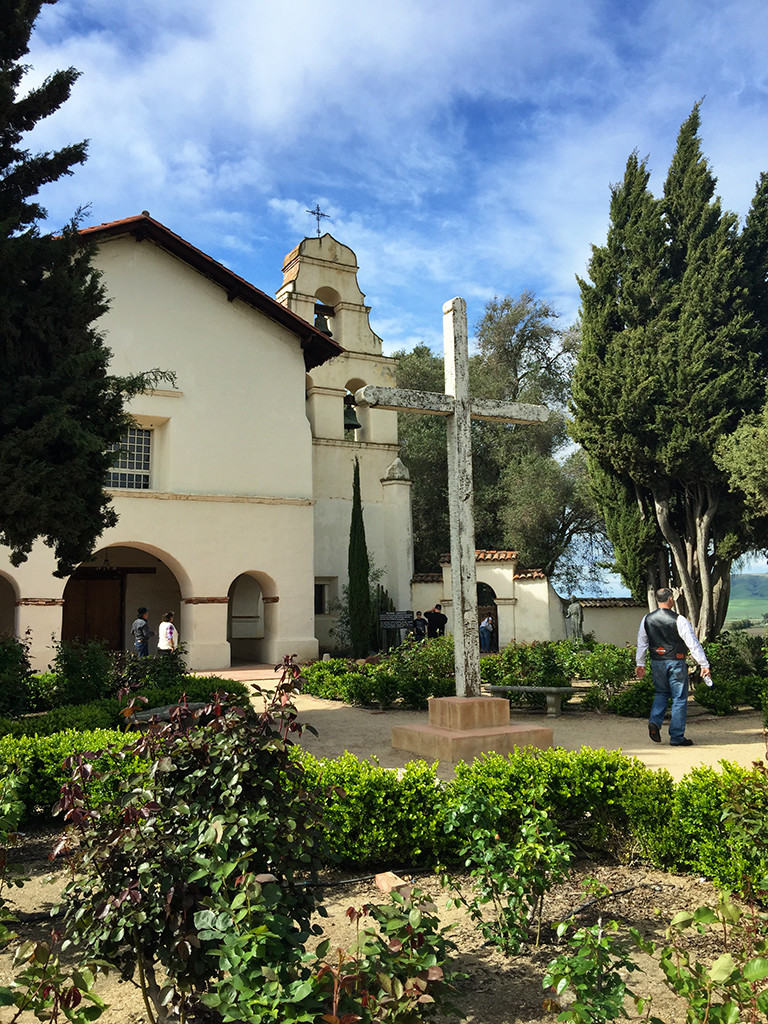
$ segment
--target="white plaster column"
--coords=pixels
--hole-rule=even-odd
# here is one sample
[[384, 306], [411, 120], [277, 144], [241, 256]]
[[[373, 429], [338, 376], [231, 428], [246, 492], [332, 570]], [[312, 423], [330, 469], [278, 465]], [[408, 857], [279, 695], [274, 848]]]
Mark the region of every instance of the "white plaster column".
[[178, 626], [181, 642], [186, 646], [188, 667], [193, 671], [221, 669], [230, 666], [230, 646], [227, 640], [227, 625], [228, 597], [191, 597], [182, 600], [181, 620]]
[[263, 663], [276, 665], [282, 662], [285, 655], [295, 655], [299, 661], [307, 661], [317, 659], [319, 652], [319, 645], [314, 633], [314, 615], [308, 615], [306, 623], [307, 632], [303, 635], [285, 636], [281, 632], [280, 599], [276, 597], [264, 597], [263, 603], [265, 626], [265, 636], [259, 643], [260, 659]]
[[32, 668], [37, 672], [46, 671], [54, 655], [53, 644], [61, 639], [62, 619], [64, 600], [60, 598], [22, 598], [17, 603], [17, 635], [23, 640], [29, 631], [30, 646], [29, 653]]
[[413, 575], [413, 545], [411, 503], [411, 492], [412, 484], [408, 470], [398, 456], [389, 467], [385, 477], [381, 479], [386, 510], [386, 518], [388, 529], [386, 534], [387, 548], [386, 552], [387, 588], [398, 609], [406, 609], [410, 607], [410, 582]]
[[496, 597], [495, 602], [497, 615], [498, 633], [497, 639], [499, 650], [507, 646], [516, 639], [516, 625], [515, 618], [517, 601], [517, 597], [507, 598]]

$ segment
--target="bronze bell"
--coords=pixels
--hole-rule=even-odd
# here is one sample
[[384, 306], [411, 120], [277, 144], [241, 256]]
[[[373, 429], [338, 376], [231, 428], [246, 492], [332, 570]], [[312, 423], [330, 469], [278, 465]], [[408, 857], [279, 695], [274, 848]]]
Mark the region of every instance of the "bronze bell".
[[315, 317], [315, 321], [314, 325], [316, 329], [331, 338], [333, 337], [332, 333], [330, 330], [326, 316], [321, 313], [317, 313]]
[[344, 399], [344, 431], [360, 429], [362, 425], [358, 421], [356, 416], [354, 398], [352, 394], [348, 393]]

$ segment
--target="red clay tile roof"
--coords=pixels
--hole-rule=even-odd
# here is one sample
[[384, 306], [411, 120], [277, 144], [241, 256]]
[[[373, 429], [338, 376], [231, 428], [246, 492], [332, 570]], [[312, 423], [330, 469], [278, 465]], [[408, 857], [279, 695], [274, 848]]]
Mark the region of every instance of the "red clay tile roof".
[[442, 583], [443, 577], [442, 572], [438, 573], [422, 573], [414, 574], [411, 579], [411, 583]]
[[634, 608], [645, 608], [647, 611], [647, 605], [636, 601], [630, 597], [624, 598], [578, 598], [579, 603], [585, 608], [617, 608], [621, 607]]
[[540, 569], [533, 569], [531, 570], [524, 570], [514, 575], [514, 579], [547, 579], [547, 575]]
[[[476, 558], [476, 562], [485, 561], [495, 561], [516, 562], [517, 558], [517, 551], [504, 551], [476, 549], [475, 554]], [[450, 553], [443, 553], [439, 559], [439, 564], [450, 564]]]
[[149, 239], [225, 289], [230, 302], [237, 299], [250, 305], [297, 336], [300, 342], [307, 371], [320, 365], [344, 351], [340, 345], [266, 294], [176, 234], [146, 213], [139, 215], [82, 229], [78, 233], [86, 239], [96, 241], [130, 234], [139, 242]]

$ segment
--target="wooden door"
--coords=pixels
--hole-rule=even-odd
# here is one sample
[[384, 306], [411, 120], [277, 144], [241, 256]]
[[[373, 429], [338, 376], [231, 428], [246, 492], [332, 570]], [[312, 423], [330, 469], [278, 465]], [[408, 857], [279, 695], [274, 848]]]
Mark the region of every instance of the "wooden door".
[[62, 640], [67, 641], [78, 640], [85, 641], [95, 639], [104, 640], [110, 649], [119, 650], [123, 649], [123, 581], [121, 573], [90, 575], [75, 573], [67, 584], [64, 595], [65, 601], [62, 620]]

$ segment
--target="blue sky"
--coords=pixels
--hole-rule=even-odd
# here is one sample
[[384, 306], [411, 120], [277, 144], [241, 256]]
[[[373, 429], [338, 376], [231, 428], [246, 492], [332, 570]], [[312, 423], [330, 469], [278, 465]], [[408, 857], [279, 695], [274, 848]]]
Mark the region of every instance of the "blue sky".
[[[679, 126], [703, 96], [701, 135], [725, 206], [744, 218], [760, 172], [768, 168], [768, 7], [763, 0], [657, 0], [653, 2], [450, 0], [294, 0], [289, 4], [250, 0], [63, 0], [43, 7], [31, 44], [29, 85], [57, 69], [74, 65], [82, 74], [69, 101], [27, 139], [30, 150], [48, 149], [88, 137], [89, 161], [72, 176], [42, 190], [51, 228], [60, 228], [81, 205], [91, 204], [87, 223], [110, 221], [149, 210], [154, 217], [268, 293], [280, 288], [282, 259], [316, 223], [305, 211], [317, 204], [331, 217], [322, 226], [358, 253], [360, 283], [387, 353], [423, 342], [442, 350], [442, 304], [457, 294], [467, 299], [470, 333], [489, 298], [531, 290], [560, 310], [563, 327], [574, 321], [580, 303], [576, 275], [584, 275], [592, 243], [601, 244], [606, 234], [610, 183], [620, 179], [630, 152], [649, 155], [653, 190], [660, 194]], [[749, 568], [765, 572], [763, 559]]]
[[726, 207], [744, 217], [759, 173], [768, 167], [768, 7], [763, 0], [669, 0], [628, 3], [564, 0], [529, 2], [430, 0], [295, 0], [290, 4], [248, 0], [62, 0], [41, 10], [29, 54], [30, 83], [71, 64], [82, 72], [71, 99], [27, 140], [32, 150], [89, 138], [88, 164], [41, 193], [53, 227], [59, 228], [79, 205], [90, 204], [89, 224], [149, 211], [154, 217], [270, 294], [280, 287], [282, 258], [316, 223], [305, 211], [317, 203], [330, 217], [322, 226], [358, 253], [360, 284], [372, 308], [371, 322], [389, 352], [423, 342], [441, 349], [441, 305], [456, 294], [468, 299], [470, 329], [491, 297], [530, 289], [560, 310], [564, 327], [575, 319], [579, 302], [576, 274], [584, 274], [591, 246], [605, 238], [610, 183], [619, 180], [631, 150], [650, 156], [654, 191], [660, 191], [682, 121], [702, 96], [702, 139]]

